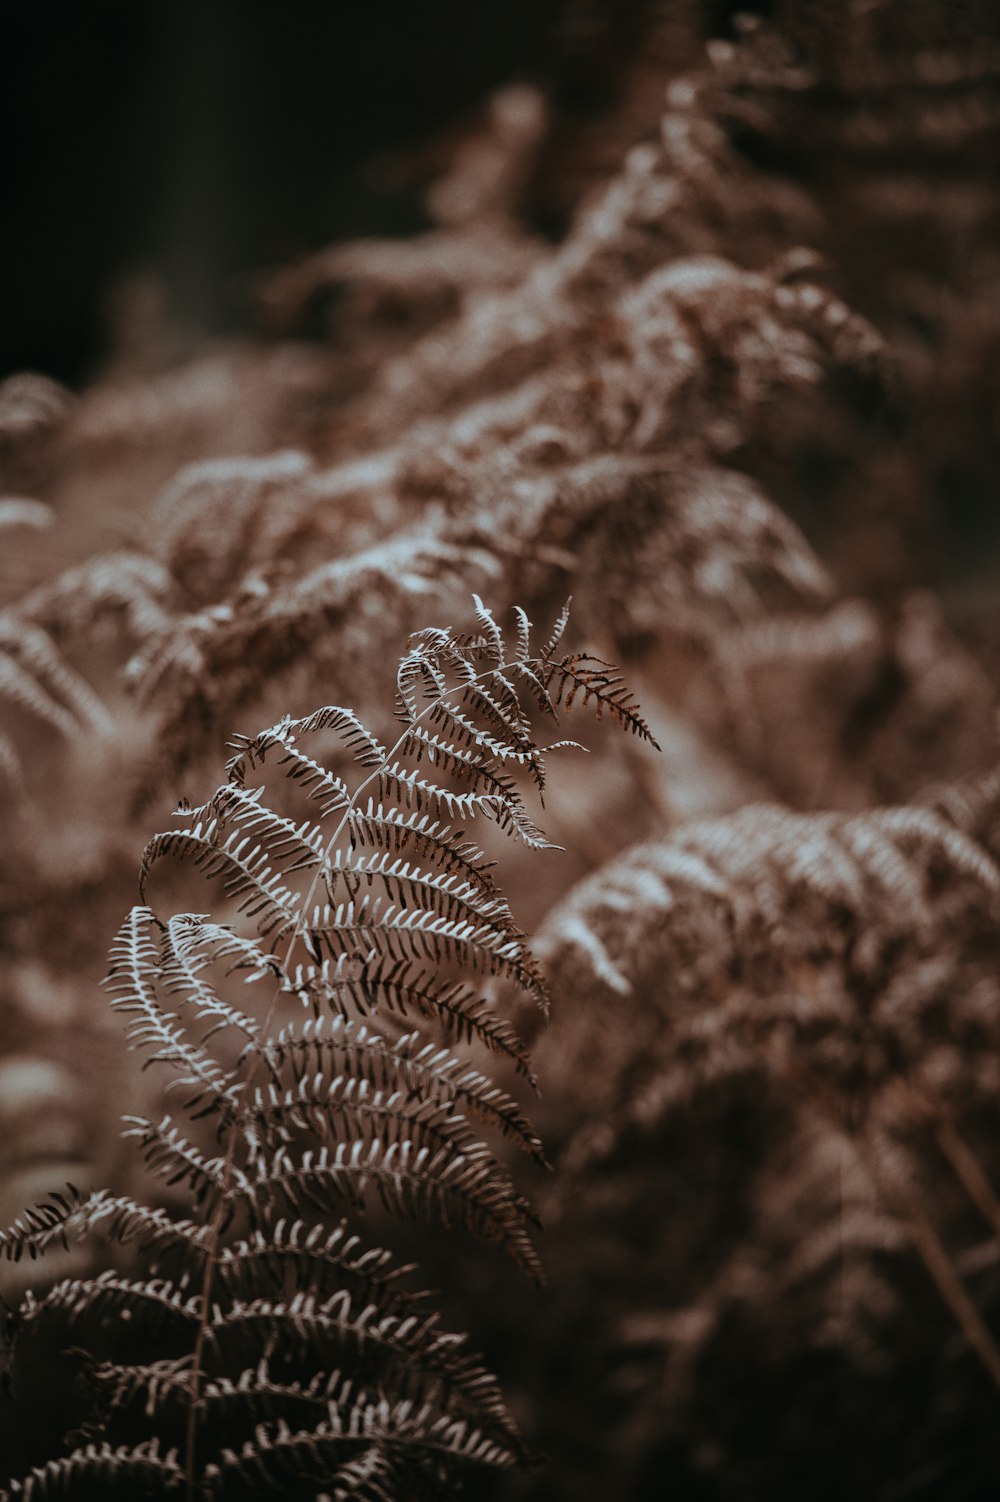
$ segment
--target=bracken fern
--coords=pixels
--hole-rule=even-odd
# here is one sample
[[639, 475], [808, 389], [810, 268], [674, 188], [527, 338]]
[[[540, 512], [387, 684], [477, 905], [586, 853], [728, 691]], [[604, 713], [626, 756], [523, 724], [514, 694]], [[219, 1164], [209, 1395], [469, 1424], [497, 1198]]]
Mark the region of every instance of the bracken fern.
[[[638, 735], [651, 738], [617, 673], [597, 658], [558, 652], [568, 613], [537, 651], [523, 610], [510, 644], [478, 597], [473, 634], [429, 628], [413, 636], [397, 672], [397, 741], [386, 747], [349, 708], [331, 706], [239, 739], [224, 783], [202, 808], [183, 810], [181, 826], [151, 839], [143, 857], [140, 896], [113, 944], [108, 989], [134, 1048], [168, 1069], [182, 1105], [175, 1115], [124, 1119], [150, 1174], [187, 1200], [186, 1216], [104, 1190], [58, 1192], [16, 1221], [0, 1245], [15, 1260], [97, 1234], [133, 1249], [138, 1266], [60, 1282], [25, 1301], [16, 1320], [15, 1349], [32, 1331], [73, 1329], [94, 1401], [83, 1444], [11, 1484], [7, 1497], [119, 1495], [436, 1497], [470, 1463], [511, 1467], [525, 1454], [496, 1382], [439, 1321], [387, 1251], [365, 1247], [342, 1215], [377, 1205], [391, 1216], [465, 1228], [504, 1248], [533, 1279], [540, 1276], [529, 1205], [479, 1132], [485, 1126], [543, 1162], [542, 1146], [516, 1100], [453, 1048], [475, 1043], [531, 1078], [525, 1047], [489, 996], [499, 980], [544, 1008], [545, 984], [482, 849], [457, 826], [481, 814], [530, 847], [547, 846], [517, 787], [519, 770], [544, 789], [546, 752], [532, 724], [579, 699]], [[150, 893], [178, 862], [219, 881], [218, 915], [159, 912]], [[347, 750], [344, 776], [322, 757], [330, 741]], [[274, 789], [253, 779], [275, 772]]]

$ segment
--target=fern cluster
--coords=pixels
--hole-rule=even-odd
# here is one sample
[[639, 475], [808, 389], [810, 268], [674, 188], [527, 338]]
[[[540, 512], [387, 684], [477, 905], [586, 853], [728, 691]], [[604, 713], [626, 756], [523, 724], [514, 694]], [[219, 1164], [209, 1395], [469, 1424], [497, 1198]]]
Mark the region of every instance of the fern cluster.
[[[4, 1234], [2, 1251], [15, 1261], [97, 1233], [136, 1250], [138, 1269], [63, 1280], [21, 1309], [17, 1340], [62, 1323], [88, 1342], [88, 1379], [96, 1398], [88, 1443], [36, 1470], [4, 1495], [43, 1498], [101, 1484], [149, 1496], [184, 1489], [192, 1496], [327, 1494], [376, 1498], [439, 1492], [466, 1462], [512, 1466], [523, 1449], [493, 1380], [411, 1289], [387, 1251], [367, 1249], [337, 1216], [376, 1204], [392, 1216], [465, 1228], [499, 1245], [537, 1279], [529, 1206], [479, 1134], [484, 1125], [543, 1162], [542, 1146], [515, 1100], [452, 1048], [475, 1043], [531, 1078], [523, 1044], [488, 999], [489, 981], [501, 978], [544, 1007], [545, 985], [482, 850], [456, 824], [483, 815], [532, 848], [546, 847], [512, 775], [521, 769], [543, 790], [546, 752], [531, 727], [530, 705], [555, 720], [558, 704], [589, 700], [639, 735], [649, 735], [616, 674], [597, 659], [556, 653], [567, 617], [536, 652], [522, 611], [512, 646], [477, 599], [474, 635], [430, 628], [414, 637], [397, 673], [397, 740], [384, 746], [349, 709], [331, 706], [243, 738], [214, 797], [146, 846], [140, 886], [144, 899], [164, 863], [182, 862], [216, 883], [226, 918], [134, 907], [111, 948], [110, 996], [134, 1049], [170, 1071], [180, 1114], [127, 1118], [128, 1131], [152, 1176], [190, 1200], [184, 1218], [108, 1190], [55, 1193]], [[344, 746], [357, 772], [342, 777], [318, 754], [325, 741]]]
[[[57, 1410], [24, 1451], [22, 1490], [309, 1489], [318, 1454], [343, 1457], [345, 1495], [445, 1495], [477, 1454], [484, 1496], [659, 1498], [666, 1480], [711, 1502], [788, 1490], [977, 1502], [992, 1487], [999, 1316], [997, 1154], [995, 473], [1000, 126], [997, 13], [986, 1], [776, 0], [758, 20], [691, 0], [653, 8], [609, 110], [584, 124], [534, 86], [507, 87], [436, 155], [423, 234], [341, 243], [259, 278], [256, 336], [204, 347], [165, 325], [146, 289], [109, 367], [77, 398], [33, 374], [0, 384], [0, 953], [0, 1223], [17, 1215], [50, 1160], [82, 1187], [21, 1220], [0, 1287], [19, 1296], [46, 1247], [43, 1280], [16, 1344], [23, 1393], [67, 1344], [91, 1341], [88, 1409]], [[546, 825], [568, 858], [547, 863], [514, 774], [541, 781], [535, 714], [588, 694], [628, 723], [634, 709], [606, 668], [499, 642], [471, 595], [549, 619], [572, 592], [575, 625], [628, 675], [665, 755], [650, 757], [640, 735], [604, 740], [548, 798]], [[504, 1354], [505, 1392], [555, 1464], [537, 1479], [498, 1475], [523, 1449], [492, 1385], [389, 1256], [400, 1215], [471, 1228], [456, 1280], [452, 1238], [420, 1244], [425, 1278], [447, 1286], [448, 1320]], [[147, 1072], [135, 1079], [93, 1003], [103, 952], [134, 887], [134, 850], [162, 793], [193, 797], [232, 724], [271, 725], [236, 745], [224, 786], [148, 845], [141, 902], [117, 943], [113, 999]], [[552, 1289], [538, 1306], [491, 1283], [490, 1240], [535, 1272], [530, 1220], [506, 1158], [541, 1150], [511, 1091], [535, 1067], [546, 1089], [533, 1115], [559, 1170], [540, 1202]], [[361, 728], [384, 723], [377, 673], [417, 631], [401, 682], [397, 749]], [[489, 865], [506, 837], [505, 882], [523, 922], [542, 931], [538, 968]], [[528, 1063], [541, 991], [552, 991], [554, 1025]], [[385, 1254], [352, 1238], [363, 1205]], [[20, 1408], [4, 1405], [0, 1437], [17, 1443]], [[134, 1117], [123, 1155], [115, 1116]]]
[[[301, 348], [220, 353], [159, 377], [105, 382], [64, 419], [62, 450], [70, 504], [79, 486], [112, 484], [100, 454], [122, 455], [138, 436], [146, 453], [127, 483], [147, 491], [172, 473], [134, 547], [56, 572], [17, 607], [73, 655], [76, 641], [98, 635], [140, 703], [145, 742], [157, 749], [134, 770], [147, 795], [176, 782], [239, 714], [279, 712], [288, 674], [348, 688], [371, 650], [391, 652], [400, 635], [420, 625], [430, 595], [457, 617], [470, 591], [550, 611], [572, 590], [578, 618], [590, 633], [611, 619], [615, 657], [655, 653], [658, 679], [673, 678], [668, 699], [716, 733], [726, 707], [678, 692], [694, 655], [710, 654], [713, 675], [735, 660], [730, 631], [790, 612], [809, 619], [831, 601], [830, 579], [770, 491], [777, 472], [817, 449], [834, 454], [892, 383], [879, 333], [819, 280], [819, 265], [794, 247], [825, 234], [806, 197], [749, 164], [724, 129], [725, 59], [716, 51], [708, 74], [674, 81], [662, 120], [579, 209], [562, 244], [548, 248], [519, 229], [512, 207], [544, 128], [544, 111], [529, 90], [498, 98], [487, 130], [431, 198], [444, 228], [424, 239], [347, 247], [288, 273], [292, 304], [325, 276], [347, 291], [334, 350], [316, 358], [313, 386]], [[862, 712], [873, 676], [907, 673], [892, 646], [874, 670], [832, 631], [819, 635], [844, 722]], [[449, 233], [480, 272], [463, 278], [430, 329], [419, 326], [429, 302], [424, 267], [440, 233]], [[358, 364], [382, 315], [365, 291], [374, 279], [415, 314]], [[267, 454], [270, 433], [296, 439], [284, 402], [302, 415], [314, 401], [320, 427], [302, 435], [306, 449]], [[483, 228], [499, 216], [524, 256], [478, 260]], [[876, 797], [910, 792], [890, 784], [890, 752], [874, 747]], [[220, 442], [239, 453], [251, 417], [257, 437], [243, 459], [212, 459]], [[275, 408], [266, 422], [246, 406], [247, 390]], [[932, 713], [915, 684], [913, 709], [921, 732]], [[866, 630], [876, 639], [892, 628], [876, 612]], [[788, 795], [784, 768], [775, 767], [772, 790]], [[766, 714], [740, 711], [751, 731]], [[786, 662], [766, 666], [780, 682]]]
[[[589, 1343], [607, 1365], [609, 1393], [630, 1361], [645, 1373], [616, 1447], [644, 1464], [666, 1446], [679, 1467], [701, 1468], [696, 1449], [720, 1375], [758, 1342], [767, 1353], [754, 1366], [765, 1390], [779, 1390], [813, 1353], [855, 1393], [842, 1412], [844, 1425], [862, 1425], [865, 1404], [886, 1402], [885, 1385], [904, 1358], [917, 1364], [922, 1391], [943, 1382], [964, 1394], [962, 1407], [918, 1439], [899, 1437], [874, 1474], [883, 1488], [900, 1452], [963, 1497], [992, 1467], [978, 1452], [963, 1479], [955, 1458], [989, 1413], [1000, 1382], [996, 1240], [1000, 1225], [994, 1154], [1000, 1001], [995, 975], [999, 900], [996, 772], [963, 784], [938, 788], [920, 804], [844, 813], [804, 814], [753, 804], [723, 818], [682, 823], [663, 840], [632, 848], [575, 888], [547, 919], [536, 948], [555, 985], [556, 1020], [536, 1051], [536, 1064], [561, 1100], [585, 1072], [590, 1086], [560, 1118], [562, 1179], [544, 1208], [561, 1258], [586, 1237], [607, 1265], [607, 1295]], [[615, 1246], [614, 1227], [630, 1212], [647, 1224], [650, 1182], [663, 1175], [684, 1204], [689, 1175], [717, 1175], [717, 1196], [684, 1232], [647, 1228], [659, 1248], [660, 1276], [634, 1248]], [[794, 1473], [809, 1458], [796, 1446], [783, 1465], [769, 1465], [728, 1413], [710, 1427], [718, 1449], [704, 1469], [724, 1476], [753, 1465], [757, 1479]], [[850, 1463], [832, 1460], [825, 1495], [836, 1496]], [[793, 1403], [808, 1445], [810, 1398]]]

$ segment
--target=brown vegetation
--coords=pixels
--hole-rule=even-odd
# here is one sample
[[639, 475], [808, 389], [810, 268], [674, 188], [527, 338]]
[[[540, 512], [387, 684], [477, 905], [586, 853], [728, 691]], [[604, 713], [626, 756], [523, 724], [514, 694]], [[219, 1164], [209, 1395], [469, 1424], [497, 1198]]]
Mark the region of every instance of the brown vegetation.
[[[549, 1287], [539, 1295], [504, 1281], [474, 1242], [394, 1228], [383, 1212], [414, 1210], [388, 1169], [376, 1237], [443, 1285], [446, 1314], [487, 1353], [527, 1447], [552, 1463], [479, 1484], [506, 1498], [841, 1496], [978, 1499], [996, 1487], [1000, 1358], [997, 920], [1000, 899], [992, 494], [998, 453], [1000, 38], [994, 6], [786, 1], [700, 48], [714, 21], [695, 5], [668, 6], [623, 81], [615, 113], [573, 134], [538, 92], [520, 84], [494, 99], [427, 192], [433, 229], [412, 239], [341, 244], [260, 279], [258, 335], [186, 352], [140, 295], [117, 361], [77, 398], [37, 374], [0, 385], [0, 789], [6, 837], [0, 863], [4, 1001], [0, 1090], [3, 1224], [71, 1180], [81, 1194], [23, 1221], [7, 1248], [52, 1243], [45, 1262], [4, 1270], [8, 1297], [37, 1284], [29, 1309], [75, 1309], [96, 1265], [70, 1231], [112, 1227], [159, 1250], [180, 1236], [220, 1257], [234, 1177], [233, 1058], [211, 1066], [179, 1033], [159, 1040], [213, 1098], [225, 1182], [209, 1188], [213, 1135], [202, 1122], [190, 1146], [196, 1208], [148, 1184], [117, 1136], [125, 1113], [153, 1170], [179, 1164], [154, 1072], [136, 1077], [98, 989], [108, 945], [134, 898], [135, 859], [172, 797], [199, 804], [150, 846], [150, 910], [215, 907], [164, 855], [183, 856], [230, 883], [211, 924], [123, 938], [132, 987], [186, 963], [192, 1001], [208, 955], [310, 996], [351, 946], [334, 916], [295, 975], [280, 943], [303, 939], [287, 872], [333, 907], [375, 882], [385, 901], [457, 922], [455, 902], [487, 918], [490, 984], [448, 1021], [426, 987], [457, 985], [453, 948], [381, 956], [434, 973], [365, 979], [339, 1027], [370, 1026], [368, 1089], [388, 1090], [439, 1027], [523, 1074], [530, 1041], [550, 1180], [472, 1146], [470, 1113], [540, 1151], [503, 1079], [491, 1086], [474, 1049], [460, 1110], [446, 1068], [376, 1137], [346, 1095], [332, 1037], [321, 1099], [285, 1079], [286, 1131], [339, 1145], [414, 1152], [447, 1114], [448, 1148], [483, 1167], [476, 1210], [446, 1211], [529, 1262], [521, 1188], [538, 1204]], [[44, 1355], [31, 1356], [2, 1426], [13, 1476], [54, 1461], [29, 1495], [84, 1495], [94, 1473], [130, 1496], [241, 1485], [262, 1496], [304, 1470], [303, 1494], [397, 1499], [458, 1485], [450, 1460], [524, 1458], [493, 1380], [470, 1367], [428, 1386], [359, 1367], [309, 1368], [314, 1425], [357, 1425], [343, 1479], [291, 1443], [263, 1350], [206, 1378], [221, 1409], [238, 1386], [260, 1429], [245, 1458], [197, 1473], [186, 1411], [209, 1390], [177, 1349], [129, 1384], [96, 1368], [125, 1428], [89, 1432], [70, 1392], [37, 1409]], [[436, 746], [413, 735], [410, 681], [441, 701], [477, 653], [528, 664], [515, 606], [548, 623], [571, 595], [569, 639], [620, 664], [662, 753], [640, 739], [579, 730], [592, 753], [551, 789], [542, 822], [566, 855], [539, 852], [513, 768], [537, 772], [538, 726], [510, 697], [476, 699]], [[532, 670], [545, 705], [595, 688], [619, 720], [634, 709], [593, 660], [556, 671], [553, 647]], [[349, 706], [378, 740], [379, 795], [368, 811], [339, 791], [364, 738], [351, 721], [307, 721], [316, 704]], [[504, 892], [460, 833], [477, 799], [523, 841], [504, 853]], [[322, 1294], [398, 1328], [397, 1291], [364, 1292], [335, 1244]], [[386, 670], [414, 634], [400, 699], [412, 762], [379, 761], [388, 727]], [[210, 1344], [208, 1303], [182, 1281], [165, 1299]], [[228, 784], [200, 803], [227, 736], [269, 722], [272, 730], [239, 740]], [[400, 1446], [432, 1435], [446, 1472], [399, 1465]], [[292, 1236], [256, 1205], [235, 1247]], [[305, 760], [300, 736], [347, 728], [347, 751]], [[400, 1042], [390, 983], [410, 985], [411, 1042]], [[349, 821], [339, 858], [311, 824], [329, 812]], [[256, 789], [275, 753], [290, 784], [269, 804]], [[508, 992], [541, 988], [553, 999], [550, 1026]], [[137, 1392], [171, 1415], [152, 1450]], [[271, 1337], [300, 1318], [286, 1282]], [[265, 931], [226, 934], [241, 900]], [[237, 1017], [230, 979], [225, 1026], [258, 1028], [252, 1007]], [[568, 224], [556, 240], [538, 205], [548, 195]], [[413, 851], [438, 872], [414, 893]], [[359, 1214], [366, 1196], [343, 1181], [336, 1196]], [[317, 1035], [265, 1046], [323, 1052]]]

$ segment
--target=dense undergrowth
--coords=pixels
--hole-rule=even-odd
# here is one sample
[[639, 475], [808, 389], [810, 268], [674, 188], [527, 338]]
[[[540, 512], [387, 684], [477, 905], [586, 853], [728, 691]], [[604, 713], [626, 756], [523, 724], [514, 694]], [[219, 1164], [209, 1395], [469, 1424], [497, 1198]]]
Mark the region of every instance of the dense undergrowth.
[[[5, 1225], [66, 1181], [137, 1199], [151, 1192], [119, 1135], [118, 1116], [161, 1119], [158, 1072], [137, 1075], [99, 989], [106, 950], [134, 896], [135, 858], [171, 797], [197, 803], [207, 844], [226, 843], [209, 821], [257, 820], [231, 793], [201, 807], [208, 775], [233, 728], [302, 719], [318, 704], [347, 704], [381, 737], [386, 725], [384, 665], [432, 621], [476, 639], [475, 593], [506, 627], [516, 606], [544, 623], [573, 595], [570, 637], [620, 664], [662, 749], [572, 725], [591, 750], [548, 792], [545, 828], [566, 854], [504, 850], [504, 887], [553, 998], [549, 1027], [494, 980], [514, 1065], [529, 1042], [542, 1092], [534, 1123], [555, 1173], [508, 1165], [541, 1216], [545, 1291], [530, 1292], [469, 1241], [375, 1220], [376, 1238], [440, 1289], [447, 1320], [487, 1356], [528, 1450], [550, 1461], [474, 1485], [509, 1499], [781, 1496], [978, 1499], [996, 1488], [1000, 1363], [997, 920], [1000, 892], [995, 595], [999, 267], [1000, 30], [993, 5], [781, 0], [763, 20], [682, 3], [659, 9], [608, 116], [571, 132], [534, 88], [513, 86], [491, 101], [426, 195], [434, 229], [410, 240], [342, 244], [261, 278], [257, 335], [187, 350], [137, 302], [133, 335], [107, 373], [76, 397], [36, 373], [0, 385], [2, 944], [0, 1216]], [[10, 1476], [80, 1444], [80, 1398], [39, 1353], [5, 1402], [1, 1433]], [[7, 1298], [94, 1272], [85, 1243], [3, 1270]], [[411, 1495], [392, 1469], [353, 1479], [357, 1495]], [[170, 1220], [190, 1213], [168, 1192], [156, 1208]], [[296, 1131], [325, 1130], [311, 1102]]]

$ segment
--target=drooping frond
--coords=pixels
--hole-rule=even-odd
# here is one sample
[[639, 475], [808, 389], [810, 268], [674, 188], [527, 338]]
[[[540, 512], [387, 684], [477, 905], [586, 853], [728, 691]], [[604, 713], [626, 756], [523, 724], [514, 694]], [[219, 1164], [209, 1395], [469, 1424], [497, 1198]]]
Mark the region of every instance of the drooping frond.
[[299, 1220], [279, 1220], [223, 1248], [217, 1268], [220, 1282], [234, 1297], [247, 1298], [269, 1287], [276, 1297], [291, 1287], [308, 1286], [321, 1297], [347, 1287], [365, 1308], [372, 1304], [387, 1313], [402, 1313], [420, 1307], [430, 1296], [409, 1289], [405, 1281], [412, 1268], [398, 1264], [387, 1251], [366, 1246], [344, 1220], [331, 1230], [320, 1224]]
[[579, 695], [584, 705], [594, 703], [599, 719], [604, 712], [624, 729], [641, 738], [656, 743], [638, 710], [621, 675], [608, 663], [579, 653], [554, 665], [548, 677], [546, 686], [550, 688], [555, 685], [553, 700], [556, 705], [564, 704], [569, 709]]
[[237, 739], [239, 749], [228, 765], [229, 779], [235, 786], [243, 787], [250, 772], [263, 761], [270, 750], [277, 748], [280, 752], [279, 762], [285, 775], [299, 784], [310, 799], [321, 800], [321, 811], [323, 815], [347, 806], [350, 792], [343, 780], [304, 752], [295, 742], [302, 723], [287, 719], [249, 739]]
[[485, 894], [497, 890], [490, 870], [495, 863], [484, 859], [474, 842], [464, 840], [464, 831], [455, 829], [426, 813], [377, 804], [370, 798], [363, 809], [352, 806], [348, 815], [351, 832], [358, 844], [381, 848], [393, 853], [409, 848], [418, 859], [429, 856], [449, 873], [458, 873]]
[[72, 567], [37, 586], [19, 602], [18, 612], [61, 641], [71, 641], [76, 633], [97, 634], [99, 628], [119, 623], [129, 643], [141, 644], [163, 630], [170, 620], [169, 602], [175, 581], [157, 561], [140, 552], [122, 552], [100, 555]]
[[[376, 952], [399, 964], [440, 958], [441, 963], [485, 974], [509, 976], [544, 1007], [545, 991], [521, 939], [510, 929], [456, 903], [454, 907], [445, 900], [443, 913], [420, 902], [387, 900], [362, 895], [359, 900], [313, 909], [304, 937], [310, 956], [318, 961], [347, 951], [359, 957]], [[418, 900], [425, 895], [420, 884], [412, 884]]]
[[154, 836], [144, 851], [139, 893], [144, 899], [150, 870], [157, 861], [167, 857], [187, 859], [207, 877], [222, 877], [227, 896], [238, 900], [238, 909], [253, 917], [261, 916], [263, 934], [279, 939], [295, 928], [297, 895], [281, 881], [281, 875], [268, 860], [266, 851], [238, 828], [228, 831], [219, 817], [210, 814], [203, 820], [197, 820], [189, 830], [174, 830]]
[[[535, 1280], [541, 1282], [541, 1267], [528, 1230], [527, 1204], [487, 1149], [471, 1139], [463, 1124], [443, 1108], [425, 1105], [407, 1116], [397, 1100], [357, 1090], [357, 1100], [327, 1099], [315, 1114], [300, 1109], [298, 1118], [308, 1129], [324, 1121], [331, 1136], [340, 1122], [345, 1133], [334, 1148], [307, 1149], [299, 1155], [279, 1146], [268, 1161], [258, 1151], [254, 1176], [243, 1175], [230, 1191], [229, 1202], [258, 1216], [306, 1212], [310, 1206], [326, 1214], [338, 1214], [345, 1206], [362, 1212], [373, 1195], [391, 1215], [412, 1222], [464, 1228], [503, 1248]], [[296, 1121], [295, 1107], [278, 1106], [277, 1119]]]
[[[292, 1353], [307, 1351], [322, 1364], [316, 1373], [325, 1384], [326, 1374], [350, 1354], [356, 1373], [393, 1374], [400, 1391], [434, 1393], [439, 1409], [477, 1416], [481, 1427], [517, 1445], [517, 1433], [495, 1380], [467, 1350], [463, 1339], [441, 1330], [437, 1316], [414, 1306], [383, 1310], [377, 1302], [368, 1303], [342, 1287], [327, 1297], [294, 1290], [286, 1299], [257, 1298], [247, 1302], [236, 1300], [228, 1309], [215, 1311], [210, 1328], [212, 1343], [219, 1351], [230, 1345], [267, 1351], [273, 1368]], [[350, 1392], [345, 1392], [347, 1413], [350, 1414]]]
[[107, 711], [87, 682], [66, 661], [43, 630], [18, 616], [7, 613], [0, 616], [0, 659], [5, 665], [4, 679], [11, 697], [70, 737], [82, 730], [103, 735], [110, 734], [111, 723]]
[[64, 1458], [47, 1462], [44, 1467], [37, 1467], [25, 1480], [13, 1482], [8, 1492], [0, 1494], [11, 1502], [46, 1502], [50, 1499], [99, 1494], [108, 1497], [133, 1498], [137, 1496], [180, 1496], [183, 1489], [184, 1475], [175, 1450], [162, 1453], [156, 1438], [134, 1445], [89, 1444]]
[[[225, 1452], [210, 1478], [219, 1488], [218, 1495], [244, 1495], [248, 1485], [263, 1493], [281, 1493], [293, 1478], [309, 1477], [314, 1485], [333, 1483], [336, 1498], [362, 1498], [372, 1502], [392, 1498], [400, 1484], [417, 1481], [416, 1467], [422, 1451], [437, 1452], [453, 1460], [508, 1467], [515, 1462], [512, 1454], [461, 1422], [427, 1424], [427, 1415], [400, 1405], [400, 1412], [381, 1404], [372, 1412], [362, 1408], [349, 1429], [320, 1425], [316, 1429], [295, 1431], [281, 1424], [272, 1432], [260, 1425], [252, 1442], [247, 1442], [239, 1452]], [[361, 1465], [348, 1459], [360, 1448], [363, 1452]], [[434, 1479], [434, 1472], [424, 1475], [426, 1485]]]
[[274, 957], [260, 947], [257, 941], [238, 936], [229, 929], [206, 921], [194, 915], [172, 915], [163, 931], [159, 964], [159, 978], [165, 992], [195, 1010], [197, 1022], [211, 1021], [211, 1026], [202, 1039], [204, 1044], [216, 1031], [232, 1027], [251, 1040], [259, 1031], [258, 1023], [244, 1011], [222, 999], [204, 975], [210, 964], [228, 962], [228, 973], [249, 972], [244, 978], [247, 983], [276, 976], [280, 972]]
[[52, 1314], [75, 1324], [89, 1321], [98, 1324], [121, 1320], [138, 1328], [151, 1326], [157, 1333], [168, 1327], [171, 1331], [195, 1330], [200, 1317], [199, 1300], [168, 1279], [132, 1280], [109, 1271], [91, 1279], [66, 1279], [57, 1284], [40, 1300], [31, 1304], [23, 1315], [25, 1322], [36, 1321]]
[[79, 1240], [99, 1230], [124, 1245], [138, 1238], [149, 1255], [184, 1247], [187, 1255], [194, 1255], [205, 1240], [205, 1228], [196, 1226], [194, 1222], [171, 1219], [162, 1209], [151, 1209], [127, 1196], [115, 1195], [103, 1189], [84, 1194], [68, 1185], [66, 1191], [52, 1194], [49, 1199], [22, 1214], [0, 1241], [0, 1254], [16, 1262], [26, 1255], [36, 1259], [54, 1244], [68, 1245], [70, 1239]]

